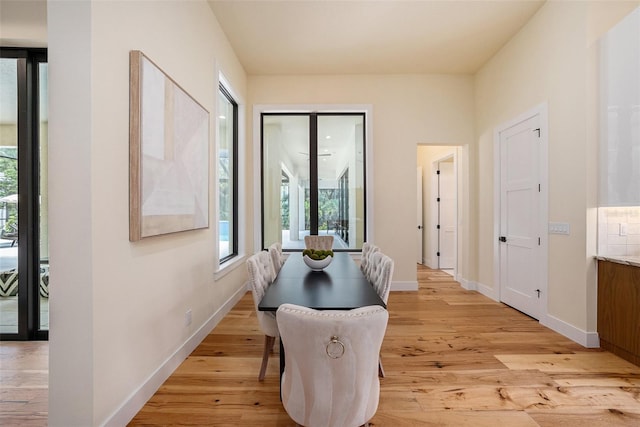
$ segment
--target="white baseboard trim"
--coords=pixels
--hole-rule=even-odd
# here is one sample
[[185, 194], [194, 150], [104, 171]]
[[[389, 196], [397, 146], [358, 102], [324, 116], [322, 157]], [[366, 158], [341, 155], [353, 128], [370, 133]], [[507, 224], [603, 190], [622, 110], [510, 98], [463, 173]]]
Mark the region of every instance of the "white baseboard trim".
[[[587, 332], [580, 329], [551, 315], [545, 315], [539, 321], [540, 324], [562, 335], [587, 348], [600, 348], [598, 332]], [[457, 276], [456, 279], [464, 289], [476, 291], [499, 303], [499, 291], [488, 286], [464, 279], [464, 278]]]
[[548, 314], [540, 319], [540, 324], [541, 324], [587, 348], [599, 348], [600, 346], [598, 332], [588, 332], [580, 329], [562, 320]]
[[475, 282], [467, 280], [459, 275], [456, 275], [455, 280], [460, 283], [461, 287], [466, 290], [477, 291], [477, 285]]
[[246, 284], [236, 291], [200, 328], [191, 335], [183, 345], [179, 348], [153, 372], [149, 378], [135, 390], [111, 416], [101, 425], [107, 427], [117, 427], [127, 425], [166, 380], [188, 356], [204, 339], [245, 294], [247, 289]]
[[423, 265], [431, 269], [438, 269], [437, 262], [436, 260], [435, 262], [431, 259], [423, 259]]
[[482, 294], [495, 301], [499, 301], [500, 297], [499, 296], [499, 290], [480, 283], [476, 283], [477, 291]]
[[486, 285], [472, 281], [470, 281], [458, 275], [455, 280], [458, 281], [463, 289], [472, 291], [476, 291], [489, 298], [495, 301], [499, 301], [499, 295], [497, 291], [490, 287]]
[[391, 291], [417, 291], [418, 289], [418, 282], [416, 281], [395, 281], [391, 283]]

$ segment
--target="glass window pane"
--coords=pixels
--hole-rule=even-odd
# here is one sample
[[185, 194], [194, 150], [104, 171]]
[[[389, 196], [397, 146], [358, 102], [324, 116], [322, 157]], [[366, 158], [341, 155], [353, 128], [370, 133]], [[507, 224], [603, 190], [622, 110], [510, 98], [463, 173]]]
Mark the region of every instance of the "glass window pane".
[[263, 227], [264, 239], [263, 243], [265, 248], [276, 242], [281, 242], [283, 249], [304, 249], [304, 235], [309, 233], [309, 115], [264, 115], [262, 133], [263, 143], [262, 147], [263, 153]]
[[318, 115], [318, 234], [334, 235], [334, 249], [360, 249], [364, 240], [364, 220], [365, 216], [364, 189], [364, 115]]
[[11, 58], [0, 58], [0, 205], [0, 333], [18, 333], [18, 272], [18, 237], [17, 233], [18, 215], [17, 205], [18, 195], [18, 160], [17, 142], [18, 138], [17, 121], [17, 99], [18, 95], [17, 86], [18, 60]]
[[[365, 238], [364, 139], [365, 114], [299, 114], [262, 114], [263, 202], [263, 244], [265, 248], [275, 242], [281, 241], [283, 249], [296, 250], [304, 248], [304, 236], [309, 234], [334, 235], [334, 249], [360, 249]], [[317, 198], [317, 211], [311, 212], [311, 201]], [[310, 153], [314, 153], [317, 148], [317, 158], [313, 162], [309, 160]], [[311, 129], [317, 126], [317, 132], [311, 135]]]
[[224, 259], [238, 252], [234, 246], [234, 230], [236, 230], [234, 219], [235, 202], [234, 197], [234, 168], [235, 164], [234, 153], [235, 134], [236, 129], [235, 120], [237, 121], [236, 106], [221, 89], [218, 99], [218, 150], [219, 156], [218, 160], [219, 216], [219, 259]]

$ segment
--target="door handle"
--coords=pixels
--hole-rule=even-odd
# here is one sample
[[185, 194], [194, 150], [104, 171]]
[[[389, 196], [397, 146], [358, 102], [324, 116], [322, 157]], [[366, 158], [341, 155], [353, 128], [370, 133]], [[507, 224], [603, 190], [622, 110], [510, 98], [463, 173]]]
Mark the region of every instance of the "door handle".
[[500, 242], [506, 242], [507, 240], [505, 236], [500, 236], [499, 239]]

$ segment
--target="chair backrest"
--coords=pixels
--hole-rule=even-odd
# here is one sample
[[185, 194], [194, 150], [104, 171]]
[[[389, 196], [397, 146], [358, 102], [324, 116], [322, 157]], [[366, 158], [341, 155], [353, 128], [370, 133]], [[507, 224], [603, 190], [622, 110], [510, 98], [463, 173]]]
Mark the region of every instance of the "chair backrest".
[[374, 253], [371, 257], [370, 273], [369, 280], [372, 284], [380, 297], [386, 304], [388, 299], [394, 267], [394, 262], [391, 258], [379, 251]]
[[369, 279], [370, 275], [371, 265], [371, 259], [373, 254], [379, 251], [379, 247], [367, 242], [363, 243], [360, 264], [360, 268], [363, 274]]
[[269, 248], [269, 252], [272, 262], [274, 270], [275, 276], [279, 273], [280, 269], [284, 263], [284, 260], [282, 251], [282, 247], [281, 243], [277, 242], [272, 244]]
[[276, 315], [285, 355], [285, 368], [281, 380], [281, 394], [283, 406], [291, 418], [297, 423], [308, 427], [323, 426], [359, 426], [369, 421], [376, 412], [379, 399], [379, 385], [378, 370], [379, 354], [388, 321], [388, 313], [382, 306], [372, 306], [340, 311], [320, 311], [291, 304], [283, 304], [279, 308]]
[[334, 238], [332, 235], [325, 236], [309, 235], [305, 235], [304, 238], [306, 248], [310, 249], [331, 250], [333, 246], [333, 242]]
[[265, 335], [277, 337], [278, 333], [277, 325], [274, 318], [273, 313], [264, 312], [258, 310], [258, 305], [262, 299], [267, 288], [272, 282], [275, 276], [271, 259], [269, 253], [265, 251], [261, 251], [248, 258], [246, 262], [249, 278], [249, 282], [260, 327]]

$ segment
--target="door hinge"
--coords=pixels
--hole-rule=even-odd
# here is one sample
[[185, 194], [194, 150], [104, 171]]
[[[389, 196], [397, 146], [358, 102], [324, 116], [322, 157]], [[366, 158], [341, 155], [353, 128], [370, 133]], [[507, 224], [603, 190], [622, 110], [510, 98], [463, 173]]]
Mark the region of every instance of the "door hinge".
[[440, 170], [437, 170], [436, 173], [438, 176], [440, 174]]
[[440, 252], [437, 252], [436, 256], [437, 254], [438, 258], [440, 256]]
[[440, 228], [440, 226], [438, 223], [436, 227], [439, 231]]
[[538, 237], [538, 244], [540, 247], [541, 243], [541, 239], [542, 238]]
[[540, 289], [536, 289], [538, 299], [539, 297], [540, 299], [540, 293], [541, 293]]
[[541, 192], [541, 184], [539, 184], [539, 192]]
[[440, 197], [439, 197], [436, 199], [438, 203], [439, 201], [440, 203]]
[[500, 236], [499, 239], [500, 242], [506, 242], [507, 240], [508, 239], [504, 236]]
[[539, 139], [541, 135], [541, 129], [539, 128], [535, 129], [532, 130], [535, 132], [537, 132], [538, 135], [537, 135]]

